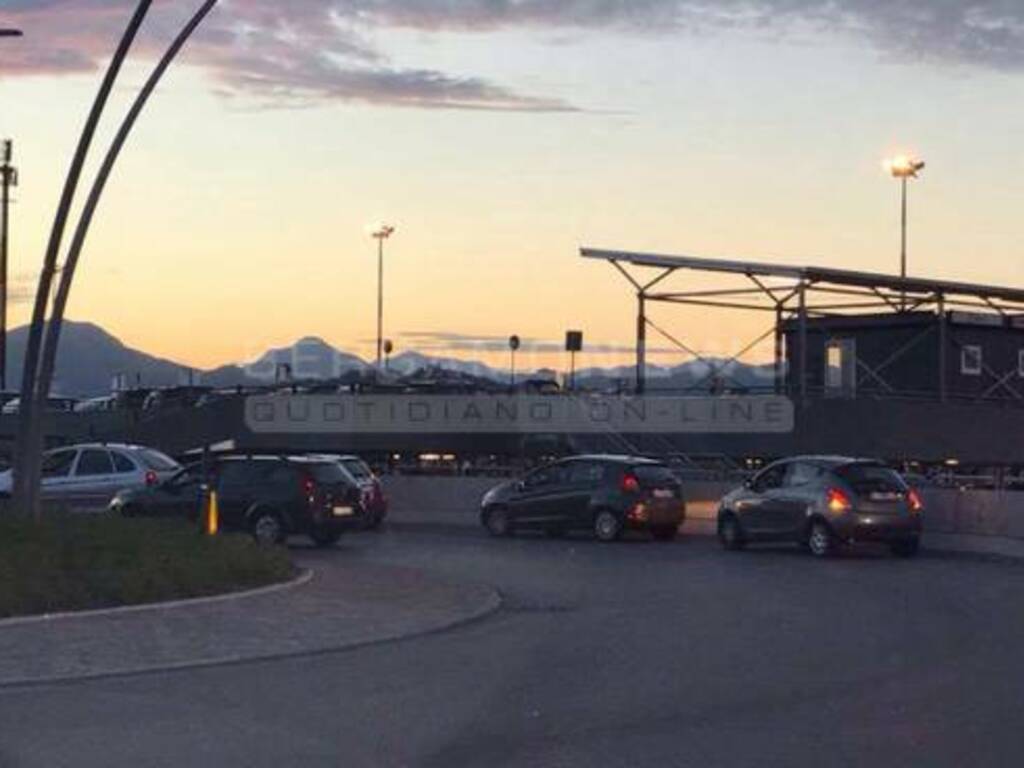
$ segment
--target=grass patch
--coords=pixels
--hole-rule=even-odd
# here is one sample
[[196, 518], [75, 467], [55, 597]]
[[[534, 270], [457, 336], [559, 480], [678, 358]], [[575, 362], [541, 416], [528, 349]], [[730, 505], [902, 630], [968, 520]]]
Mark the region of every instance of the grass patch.
[[293, 575], [293, 567], [286, 549], [258, 547], [247, 535], [223, 535], [213, 538], [200, 535], [195, 526], [178, 521], [127, 519], [110, 516], [59, 516], [37, 523], [19, 519], [0, 519], [0, 618], [140, 604], [225, 593], [285, 581]]

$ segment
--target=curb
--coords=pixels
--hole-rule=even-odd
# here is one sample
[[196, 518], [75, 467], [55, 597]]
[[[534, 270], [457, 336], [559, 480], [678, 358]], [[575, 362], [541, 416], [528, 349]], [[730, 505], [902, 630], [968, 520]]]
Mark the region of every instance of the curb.
[[487, 586], [489, 593], [487, 600], [469, 614], [422, 630], [416, 630], [333, 646], [277, 653], [246, 655], [230, 655], [166, 664], [142, 665], [109, 672], [83, 673], [75, 675], [55, 676], [45, 676], [0, 680], [0, 690], [35, 687], [47, 685], [61, 685], [132, 677], [152, 674], [177, 672], [306, 658], [349, 652], [369, 647], [400, 642], [405, 640], [431, 636], [463, 627], [485, 619], [500, 610], [504, 599], [496, 589]]
[[179, 608], [199, 606], [266, 595], [302, 586], [310, 582], [314, 575], [313, 569], [301, 569], [296, 577], [288, 581], [252, 589], [228, 593], [169, 601], [82, 611], [70, 611], [21, 617], [14, 617], [0, 620], [0, 630], [9, 627], [48, 623], [74, 619], [87, 619], [147, 612], [165, 611]]

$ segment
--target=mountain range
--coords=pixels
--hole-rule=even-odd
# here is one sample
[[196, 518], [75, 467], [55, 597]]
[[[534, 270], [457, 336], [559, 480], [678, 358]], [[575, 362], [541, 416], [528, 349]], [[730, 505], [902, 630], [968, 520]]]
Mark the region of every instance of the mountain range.
[[[109, 394], [116, 380], [127, 386], [158, 387], [194, 383], [218, 387], [256, 385], [274, 381], [284, 366], [292, 378], [303, 380], [356, 378], [370, 369], [371, 365], [357, 356], [335, 348], [320, 338], [307, 337], [290, 346], [269, 350], [252, 363], [234, 363], [203, 371], [131, 348], [100, 327], [92, 323], [67, 321], [63, 329], [54, 387], [55, 394], [84, 398]], [[389, 359], [389, 370], [400, 377], [425, 372], [435, 375], [446, 372], [501, 382], [509, 381], [509, 372], [478, 361], [432, 356], [415, 351], [406, 351]], [[676, 366], [648, 365], [648, 386], [650, 390], [707, 387], [715, 372], [711, 366], [721, 366], [723, 361], [689, 361]], [[607, 389], [630, 384], [634, 376], [633, 366], [583, 368], [576, 373], [577, 385], [593, 389]], [[762, 387], [773, 382], [773, 367], [734, 362], [723, 367], [730, 385], [744, 387]], [[16, 390], [20, 386], [22, 362], [27, 339], [27, 326], [10, 331], [8, 341], [8, 390]], [[530, 376], [557, 377], [556, 372], [520, 372], [520, 379]]]

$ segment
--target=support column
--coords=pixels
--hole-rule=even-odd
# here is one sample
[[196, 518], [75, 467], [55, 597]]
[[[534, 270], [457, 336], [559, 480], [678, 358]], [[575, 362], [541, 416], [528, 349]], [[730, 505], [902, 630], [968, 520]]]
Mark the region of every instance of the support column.
[[646, 295], [642, 290], [638, 295], [638, 312], [636, 346], [636, 394], [644, 394], [646, 387], [646, 335], [647, 329], [646, 306]]
[[784, 375], [784, 351], [783, 344], [784, 340], [783, 327], [783, 313], [782, 304], [776, 305], [776, 314], [774, 338], [774, 365], [775, 393], [779, 395], [783, 394], [785, 388]]
[[808, 337], [806, 295], [806, 285], [801, 285], [799, 292], [798, 320], [799, 324], [799, 380], [798, 387], [801, 400], [806, 400], [808, 388], [807, 376], [808, 364], [807, 366]]
[[945, 297], [940, 295], [937, 303], [938, 311], [938, 336], [939, 340], [938, 373], [939, 380], [938, 385], [938, 390], [940, 402], [947, 403], [948, 395], [948, 378], [947, 374], [948, 360], [948, 326], [946, 318]]

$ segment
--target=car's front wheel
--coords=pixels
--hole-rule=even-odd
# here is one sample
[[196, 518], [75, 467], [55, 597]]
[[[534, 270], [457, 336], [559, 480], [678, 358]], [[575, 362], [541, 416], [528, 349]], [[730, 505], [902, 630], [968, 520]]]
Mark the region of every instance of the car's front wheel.
[[594, 516], [594, 530], [596, 538], [602, 542], [608, 543], [616, 541], [622, 536], [623, 530], [622, 523], [617, 515], [613, 512], [609, 510], [601, 510]]
[[733, 513], [727, 513], [721, 517], [718, 526], [718, 535], [720, 543], [725, 550], [732, 551], [737, 551], [743, 549], [745, 545], [745, 539], [739, 522]]
[[268, 510], [259, 510], [251, 517], [251, 528], [252, 534], [257, 543], [268, 546], [282, 544], [286, 538], [286, 532], [280, 516], [275, 512]]
[[490, 507], [483, 512], [483, 522], [484, 526], [490, 535], [496, 537], [506, 537], [512, 534], [512, 527], [508, 512], [504, 507]]

